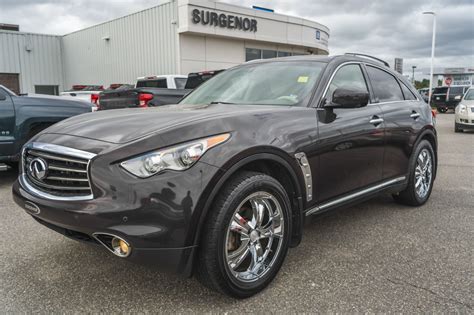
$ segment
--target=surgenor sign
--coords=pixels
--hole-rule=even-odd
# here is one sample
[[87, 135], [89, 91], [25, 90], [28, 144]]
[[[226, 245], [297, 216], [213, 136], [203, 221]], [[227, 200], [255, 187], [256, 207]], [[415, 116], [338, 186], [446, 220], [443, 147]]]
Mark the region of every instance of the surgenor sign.
[[220, 13], [213, 12], [206, 10], [193, 9], [192, 14], [192, 22], [195, 24], [199, 24], [206, 25], [223, 28], [243, 30], [243, 31], [256, 32], [257, 30], [257, 20], [238, 16]]

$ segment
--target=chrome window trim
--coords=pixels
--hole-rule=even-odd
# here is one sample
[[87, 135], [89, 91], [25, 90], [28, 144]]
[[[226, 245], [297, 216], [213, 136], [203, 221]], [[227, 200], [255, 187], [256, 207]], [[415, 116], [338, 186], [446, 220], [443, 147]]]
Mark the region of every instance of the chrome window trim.
[[405, 180], [407, 176], [401, 176], [381, 183], [367, 188], [356, 192], [351, 194], [319, 205], [315, 207], [310, 209], [306, 212], [306, 216], [312, 215], [324, 210], [328, 208], [336, 205], [350, 200], [381, 189]]
[[[90, 179], [90, 173], [89, 169], [91, 160], [96, 156], [96, 154], [68, 147], [52, 144], [37, 142], [33, 142], [25, 145], [22, 150], [21, 157], [21, 173], [19, 177], [20, 185], [28, 192], [36, 196], [44, 199], [60, 201], [81, 201], [90, 200], [94, 198], [92, 191], [92, 187]], [[41, 150], [41, 151], [73, 157], [84, 159], [88, 160], [87, 167], [86, 166], [88, 183], [91, 190], [91, 194], [83, 196], [69, 196], [65, 197], [53, 195], [45, 192], [34, 187], [28, 182], [26, 172], [26, 165], [24, 165], [24, 157], [27, 149]]]

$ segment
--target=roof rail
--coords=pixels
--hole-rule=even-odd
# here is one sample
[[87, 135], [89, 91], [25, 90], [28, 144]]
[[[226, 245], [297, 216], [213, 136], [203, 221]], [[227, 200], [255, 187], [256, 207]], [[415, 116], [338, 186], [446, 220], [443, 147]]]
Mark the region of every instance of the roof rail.
[[372, 59], [382, 63], [383, 64], [387, 67], [390, 68], [390, 65], [385, 61], [376, 57], [370, 55], [357, 53], [345, 53], [345, 55], [359, 56]]

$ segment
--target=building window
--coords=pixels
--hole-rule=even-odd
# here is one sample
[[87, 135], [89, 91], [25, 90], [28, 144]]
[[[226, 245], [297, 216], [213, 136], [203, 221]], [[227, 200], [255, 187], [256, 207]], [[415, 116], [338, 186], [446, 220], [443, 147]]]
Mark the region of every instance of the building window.
[[294, 53], [282, 51], [272, 50], [266, 50], [251, 48], [246, 48], [246, 61], [249, 61], [257, 59], [266, 59], [278, 57], [284, 57], [291, 56], [304, 55], [304, 53]]
[[35, 94], [55, 95], [59, 95], [59, 89], [57, 85], [35, 85]]
[[249, 61], [257, 59], [261, 59], [261, 56], [262, 52], [260, 49], [246, 48], [246, 61]]
[[279, 51], [278, 52], [278, 57], [283, 57], [292, 56], [293, 54], [289, 52]]
[[266, 59], [273, 58], [277, 57], [277, 51], [271, 50], [262, 50], [262, 59]]

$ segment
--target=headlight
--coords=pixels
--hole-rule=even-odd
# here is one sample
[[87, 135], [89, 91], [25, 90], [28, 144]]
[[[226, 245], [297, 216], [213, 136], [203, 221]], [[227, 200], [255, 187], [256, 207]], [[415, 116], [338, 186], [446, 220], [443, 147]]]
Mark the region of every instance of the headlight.
[[125, 170], [138, 177], [143, 178], [147, 178], [165, 170], [171, 170], [182, 171], [188, 169], [198, 161], [205, 152], [211, 148], [228, 140], [231, 134], [226, 133], [190, 142], [180, 145], [148, 153], [129, 160], [125, 161], [120, 164]]
[[459, 112], [462, 113], [467, 113], [467, 106], [462, 104], [459, 104]]

